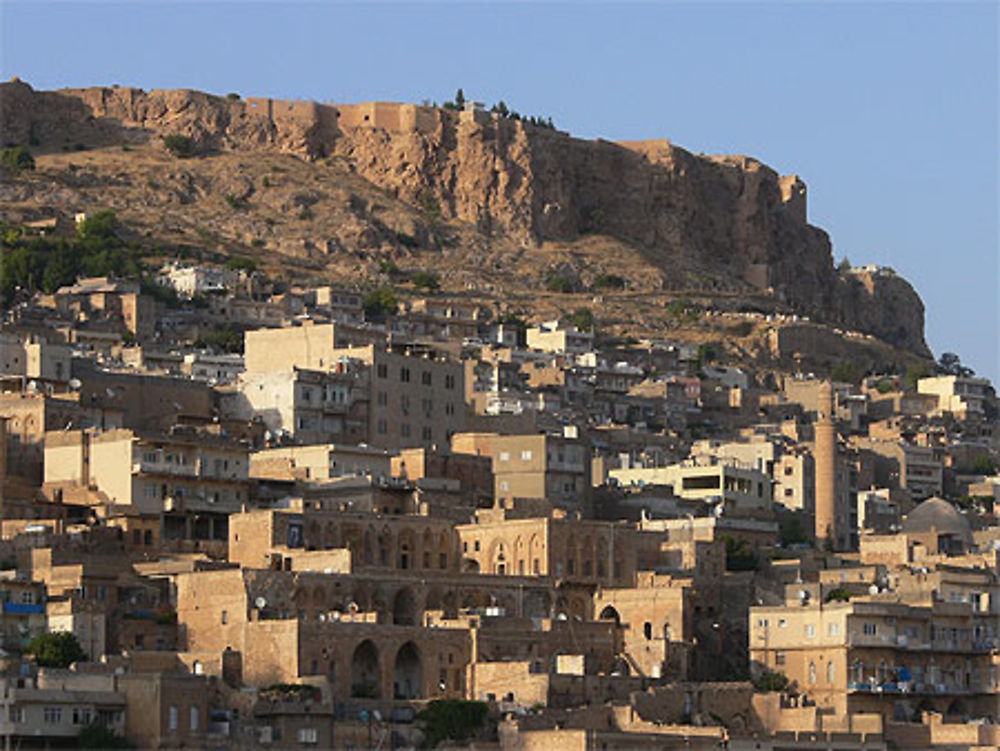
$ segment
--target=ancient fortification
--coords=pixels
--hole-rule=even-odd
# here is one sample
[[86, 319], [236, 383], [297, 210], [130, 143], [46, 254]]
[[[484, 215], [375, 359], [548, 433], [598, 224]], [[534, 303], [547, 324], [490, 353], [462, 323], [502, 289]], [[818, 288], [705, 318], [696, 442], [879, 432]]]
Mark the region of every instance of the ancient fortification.
[[928, 353], [923, 334], [923, 305], [904, 279], [873, 270], [841, 274], [834, 267], [828, 234], [807, 222], [806, 186], [797, 176], [782, 176], [749, 156], [697, 156], [664, 140], [622, 143], [589, 141], [473, 109], [461, 112], [414, 105], [377, 102], [347, 105], [251, 98], [220, 97], [189, 90], [143, 90], [132, 88], [94, 88], [39, 92], [17, 80], [0, 85], [0, 129], [8, 143], [46, 144], [57, 137], [120, 138], [123, 132], [138, 138], [178, 134], [190, 137], [199, 151], [264, 149], [293, 153], [309, 160], [334, 156], [349, 159], [359, 175], [406, 202], [432, 204], [444, 217], [469, 223], [485, 234], [518, 237], [526, 247], [545, 240], [572, 240], [586, 234], [615, 236], [637, 247], [654, 263], [665, 268], [681, 259], [711, 269], [819, 319], [841, 323], [922, 355]]

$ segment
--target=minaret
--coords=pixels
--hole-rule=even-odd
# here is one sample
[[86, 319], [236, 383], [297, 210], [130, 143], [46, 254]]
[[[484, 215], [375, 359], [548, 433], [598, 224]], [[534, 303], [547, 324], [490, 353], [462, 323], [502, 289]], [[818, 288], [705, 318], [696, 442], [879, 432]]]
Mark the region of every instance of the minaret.
[[815, 536], [818, 547], [824, 547], [828, 544], [835, 545], [837, 540], [835, 516], [836, 494], [836, 438], [834, 416], [834, 394], [832, 385], [828, 380], [820, 384], [818, 395], [817, 416], [814, 430], [815, 434], [814, 453], [815, 479]]

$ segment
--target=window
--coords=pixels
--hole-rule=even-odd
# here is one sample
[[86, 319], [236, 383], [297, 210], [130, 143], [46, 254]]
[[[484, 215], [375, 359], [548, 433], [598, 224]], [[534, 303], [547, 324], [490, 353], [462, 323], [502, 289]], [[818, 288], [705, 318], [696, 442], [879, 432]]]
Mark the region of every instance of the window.
[[445, 404], [445, 414], [449, 416], [454, 415], [455, 410], [453, 404], [449, 402]]
[[521, 453], [521, 461], [531, 461], [533, 455], [531, 450], [523, 450]]
[[816, 683], [816, 666], [814, 662], [810, 662], [808, 669], [808, 681], [811, 685]]
[[838, 636], [840, 633], [840, 623], [833, 622], [828, 624], [828, 628], [827, 630], [829, 636]]
[[455, 376], [450, 374], [445, 376], [445, 388], [451, 390], [455, 389]]
[[474, 551], [479, 552], [480, 550], [480, 541], [475, 539], [474, 544]]
[[62, 708], [57, 706], [46, 706], [43, 710], [43, 720], [45, 724], [61, 724], [62, 720]]
[[500, 452], [499, 457], [499, 461], [504, 462], [506, 462], [510, 460], [510, 456], [509, 452]]
[[191, 731], [197, 731], [199, 728], [199, 707], [192, 705], [189, 709], [189, 727]]
[[388, 377], [388, 371], [387, 364], [383, 363], [379, 363], [376, 368], [377, 377], [384, 379]]
[[14, 723], [24, 723], [24, 709], [21, 707], [9, 706], [8, 713], [9, 722]]
[[826, 670], [826, 682], [832, 684], [835, 680], [835, 664], [832, 660], [827, 663]]
[[649, 622], [645, 622], [643, 627], [644, 635], [645, 639], [649, 640], [652, 639], [652, 624]]
[[221, 613], [221, 624], [226, 625], [228, 622], [228, 613], [226, 610], [222, 610]]
[[867, 636], [874, 636], [877, 632], [877, 628], [875, 623], [863, 623], [863, 634]]
[[787, 620], [783, 618], [782, 618], [778, 620], [777, 625], [778, 628], [783, 628], [787, 627]]
[[776, 651], [775, 656], [775, 666], [784, 666], [786, 662], [786, 657], [785, 652], [781, 651]]
[[89, 725], [91, 722], [91, 710], [88, 708], [73, 708], [72, 713], [72, 723], [75, 725]]
[[400, 372], [400, 382], [410, 382], [410, 369], [407, 367], [401, 367]]
[[388, 394], [380, 390], [377, 394], [377, 402], [378, 406], [387, 406], [388, 398]]
[[314, 744], [318, 742], [318, 736], [316, 728], [300, 728], [298, 731], [298, 742], [304, 744]]
[[429, 372], [423, 372], [421, 375], [421, 381], [422, 385], [427, 386], [432, 386], [432, 374]]
[[175, 732], [178, 728], [178, 709], [176, 705], [170, 705], [168, 709], [168, 729]]
[[427, 441], [432, 441], [432, 429], [429, 427], [423, 427], [422, 430], [422, 440]]
[[378, 433], [383, 435], [387, 433], [387, 420], [383, 418], [384, 419], [379, 419], [377, 425], [377, 429]]
[[815, 638], [815, 628], [814, 624], [805, 624], [805, 634], [806, 638]]
[[402, 437], [410, 437], [410, 424], [405, 422], [400, 424], [400, 433]]

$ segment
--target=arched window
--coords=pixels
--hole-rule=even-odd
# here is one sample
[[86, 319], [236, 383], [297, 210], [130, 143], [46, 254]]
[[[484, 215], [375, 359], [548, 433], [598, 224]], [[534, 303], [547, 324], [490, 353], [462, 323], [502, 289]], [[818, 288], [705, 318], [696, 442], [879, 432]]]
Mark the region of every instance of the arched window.
[[832, 660], [827, 663], [826, 672], [826, 679], [827, 683], [832, 684], [835, 682], [835, 664]]
[[816, 684], [816, 666], [814, 662], [810, 662], [808, 669], [808, 681], [810, 685]]

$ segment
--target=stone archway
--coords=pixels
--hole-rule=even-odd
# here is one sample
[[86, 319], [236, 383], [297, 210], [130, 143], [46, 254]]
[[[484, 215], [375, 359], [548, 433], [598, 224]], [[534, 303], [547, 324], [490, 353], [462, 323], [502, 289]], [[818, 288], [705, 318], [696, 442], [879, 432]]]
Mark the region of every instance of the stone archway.
[[381, 698], [379, 656], [377, 648], [371, 640], [363, 640], [355, 650], [352, 658], [351, 669], [351, 696], [358, 698]]
[[417, 699], [423, 697], [422, 667], [419, 652], [414, 643], [410, 641], [405, 643], [397, 653], [394, 668], [394, 699]]
[[393, 600], [392, 613], [392, 621], [394, 625], [414, 626], [418, 625], [418, 607], [413, 591], [408, 587], [404, 587], [397, 592]]
[[611, 605], [606, 605], [600, 613], [599, 620], [613, 620], [616, 625], [620, 625], [621, 621], [620, 615], [616, 608]]

